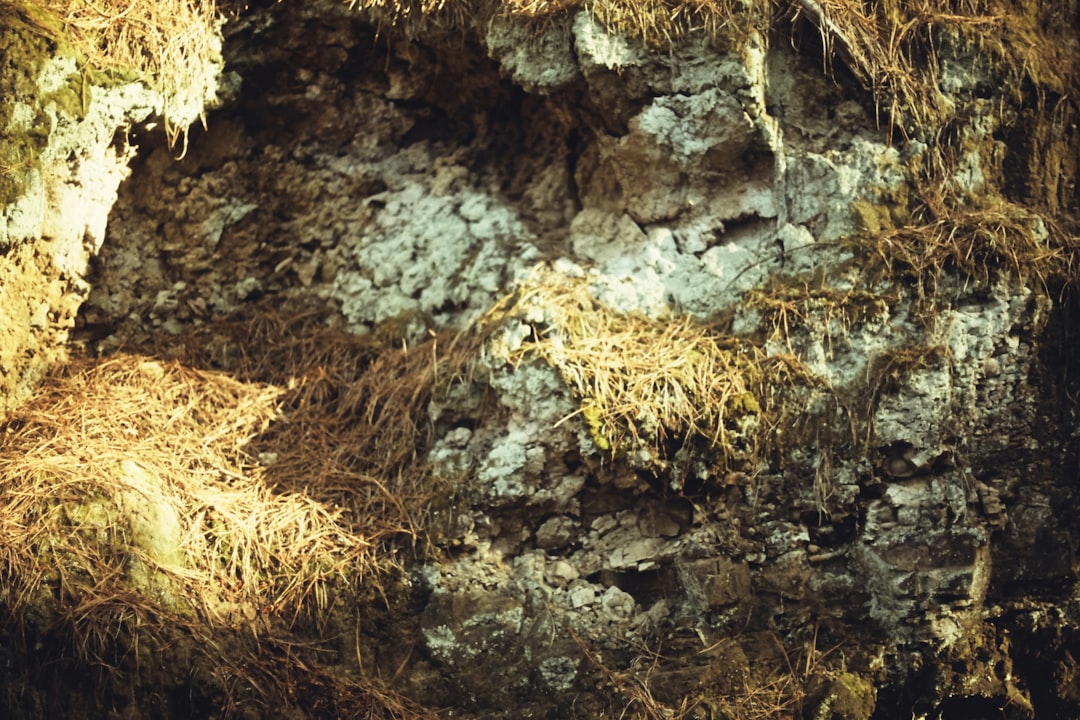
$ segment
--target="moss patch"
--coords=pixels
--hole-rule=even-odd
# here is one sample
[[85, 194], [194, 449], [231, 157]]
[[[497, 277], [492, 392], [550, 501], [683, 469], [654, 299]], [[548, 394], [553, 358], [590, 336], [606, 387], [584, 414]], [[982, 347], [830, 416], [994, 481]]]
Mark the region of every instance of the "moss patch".
[[0, 95], [0, 204], [8, 205], [23, 196], [30, 182], [31, 174], [40, 169], [39, 156], [46, 147], [51, 127], [40, 103], [37, 79], [46, 62], [62, 48], [58, 28], [48, 15], [30, 5], [14, 4], [0, 4], [0, 73], [0, 80], [6, 91]]

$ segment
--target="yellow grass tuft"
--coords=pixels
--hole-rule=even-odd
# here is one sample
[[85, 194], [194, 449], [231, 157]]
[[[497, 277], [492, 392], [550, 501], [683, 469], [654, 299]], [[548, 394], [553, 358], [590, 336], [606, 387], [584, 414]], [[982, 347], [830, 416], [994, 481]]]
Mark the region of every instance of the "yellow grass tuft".
[[665, 458], [675, 446], [699, 441], [718, 452], [721, 470], [753, 471], [766, 431], [784, 411], [780, 389], [810, 380], [799, 362], [788, 356], [767, 357], [758, 347], [686, 316], [662, 321], [621, 313], [596, 301], [586, 280], [563, 277], [550, 271], [541, 271], [499, 309], [531, 325], [533, 337], [509, 355], [513, 363], [535, 355], [555, 367], [579, 400], [580, 407], [570, 418], [580, 416], [596, 448], [614, 455], [646, 450], [654, 458]]
[[700, 33], [713, 40], [725, 37], [743, 37], [751, 28], [760, 31], [763, 37], [771, 21], [772, 2], [767, 0], [593, 0], [584, 6], [605, 26], [655, 46], [667, 46], [687, 35]]
[[224, 621], [220, 608], [297, 613], [310, 603], [325, 604], [324, 586], [334, 577], [350, 582], [374, 563], [369, 535], [349, 522], [341, 509], [322, 503], [317, 494], [275, 491], [267, 482], [266, 471], [243, 448], [278, 416], [279, 387], [239, 382], [224, 374], [202, 372], [136, 355], [121, 354], [104, 362], [77, 360], [49, 380], [31, 403], [9, 416], [0, 435], [0, 486], [4, 487], [0, 543], [9, 549], [3, 576], [13, 584], [17, 601], [28, 602], [46, 588], [65, 612], [84, 617], [105, 598], [126, 598], [134, 588], [145, 590], [159, 613]]

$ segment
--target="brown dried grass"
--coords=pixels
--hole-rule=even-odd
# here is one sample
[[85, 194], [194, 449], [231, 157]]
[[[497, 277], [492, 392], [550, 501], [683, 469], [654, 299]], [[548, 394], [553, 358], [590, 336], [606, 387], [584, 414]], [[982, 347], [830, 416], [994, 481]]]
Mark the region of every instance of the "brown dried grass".
[[[828, 659], [835, 649], [823, 651], [818, 648], [818, 629], [815, 625], [809, 640], [796, 652], [789, 651], [775, 633], [767, 634], [770, 647], [759, 646], [753, 660], [743, 656], [743, 664], [712, 667], [705, 663], [698, 664], [699, 674], [696, 685], [688, 695], [683, 687], [674, 699], [670, 688], [665, 688], [666, 702], [657, 698], [658, 684], [664, 682], [663, 670], [675, 664], [685, 668], [688, 661], [687, 652], [672, 657], [642, 646], [624, 669], [615, 669], [574, 633], [570, 633], [602, 682], [596, 683], [624, 706], [617, 717], [650, 720], [685, 720], [702, 717], [722, 717], [740, 720], [789, 720], [805, 716], [808, 688], [815, 679], [833, 677], [844, 667]], [[696, 653], [698, 657], [708, 658], [713, 650], [724, 645], [741, 649], [742, 644], [752, 645], [755, 641], [726, 638]], [[714, 683], [715, 672], [723, 673], [723, 683]]]
[[991, 58], [1001, 76], [1002, 87], [1019, 96], [1025, 80], [1030, 78], [1038, 88], [1064, 95], [1076, 90], [1077, 77], [1075, 67], [1078, 43], [1063, 26], [1057, 35], [1041, 25], [1046, 9], [1030, 6], [1019, 7], [1007, 0], [886, 0], [867, 4], [859, 0], [791, 0], [783, 12], [795, 22], [805, 17], [820, 31], [826, 64], [839, 58], [873, 94], [888, 123], [906, 137], [918, 129], [937, 129], [956, 109], [938, 92], [941, 69], [939, 53], [943, 38], [970, 46], [974, 55]]
[[744, 38], [752, 31], [757, 30], [760, 38], [764, 40], [771, 21], [772, 0], [649, 0], [593, 0], [584, 5], [604, 26], [641, 40], [653, 46], [667, 46], [688, 35], [700, 33], [713, 40], [724, 38]]
[[[267, 385], [242, 383], [224, 374], [190, 370], [177, 363], [162, 363], [144, 356], [121, 354], [104, 361], [76, 360], [47, 380], [35, 398], [6, 419], [0, 439], [0, 484], [4, 489], [0, 541], [11, 553], [4, 560], [4, 579], [11, 584], [16, 607], [28, 604], [45, 583], [64, 614], [94, 626], [95, 610], [118, 604], [170, 618], [195, 615], [211, 623], [231, 621], [220, 608], [237, 607], [247, 612], [299, 613], [313, 603], [325, 609], [327, 584], [333, 578], [350, 584], [379, 567], [370, 530], [315, 493], [276, 491], [266, 482], [267, 471], [245, 452], [245, 445], [276, 418], [281, 390]], [[133, 512], [163, 522], [162, 536], [179, 542], [173, 555], [140, 542]], [[137, 560], [165, 581], [158, 598], [134, 598], [131, 566]], [[140, 494], [146, 501], [128, 511], [124, 493]]]
[[1020, 206], [999, 201], [984, 208], [953, 211], [926, 225], [902, 227], [882, 233], [875, 239], [873, 265], [882, 266], [885, 276], [897, 278], [912, 277], [922, 302], [935, 295], [944, 274], [956, 277], [976, 288], [986, 289], [1000, 278], [1011, 278], [1049, 290], [1073, 284], [1080, 270], [1077, 266], [1080, 237], [1065, 230], [1049, 219]]
[[648, 450], [655, 459], [664, 459], [673, 440], [677, 446], [698, 439], [719, 453], [719, 470], [751, 471], [758, 460], [767, 433], [785, 414], [783, 390], [811, 380], [799, 362], [790, 356], [768, 357], [756, 346], [685, 315], [661, 321], [619, 312], [595, 300], [587, 281], [541, 270], [497, 311], [521, 319], [532, 327], [532, 338], [507, 354], [514, 364], [536, 355], [557, 369], [580, 402], [580, 409], [563, 420], [580, 416], [597, 448], [613, 455]]
[[[195, 638], [227, 689], [228, 668], [242, 666], [251, 674], [280, 675], [250, 658], [241, 663], [216, 645], [216, 634], [242, 627], [267, 643], [305, 618], [317, 618], [378, 588], [381, 575], [396, 565], [389, 542], [411, 534], [430, 482], [421, 459], [428, 432], [425, 405], [439, 386], [460, 377], [479, 343], [477, 334], [440, 337], [411, 349], [388, 349], [328, 328], [314, 315], [289, 318], [265, 313], [252, 320], [207, 325], [184, 337], [162, 336], [104, 359], [77, 358], [47, 378], [36, 396], [0, 424], [0, 598], [14, 617], [30, 617], [67, 635], [82, 662], [113, 673], [133, 642], [168, 647], [178, 634]], [[420, 717], [405, 703], [395, 710], [386, 698], [371, 700], [377, 688], [360, 683], [357, 692], [334, 703], [373, 702], [387, 712], [343, 716]], [[326, 676], [302, 692], [291, 685], [256, 685], [278, 697], [318, 692], [345, 682]]]
[[287, 705], [302, 708], [307, 717], [349, 720], [436, 720], [436, 713], [388, 689], [378, 680], [359, 682], [328, 672], [318, 660], [295, 645], [279, 641], [271, 641], [261, 645], [258, 649], [233, 660], [222, 672], [230, 686], [227, 696], [234, 702], [224, 708], [225, 714], [240, 715], [244, 706], [236, 700], [245, 696], [244, 688], [265, 688], [264, 694], [280, 697]]
[[465, 376], [490, 330], [482, 327], [465, 332], [446, 331], [412, 347], [390, 347], [371, 337], [351, 335], [327, 324], [322, 313], [284, 315], [264, 306], [254, 309], [248, 318], [196, 327], [183, 336], [159, 335], [138, 346], [142, 351], [173, 358], [189, 366], [224, 370], [244, 382], [267, 383], [284, 389], [280, 402], [285, 421], [268, 427], [252, 444], [251, 452], [275, 454], [271, 480], [286, 488], [312, 487], [324, 492], [352, 492], [361, 485], [371, 490], [363, 505], [369, 523], [398, 516], [384, 528], [395, 533], [409, 527], [408, 516], [390, 512], [383, 502], [400, 508], [403, 501], [416, 502], [426, 494], [428, 479], [419, 458], [432, 436], [425, 409], [431, 398]]
[[[211, 0], [45, 0], [40, 4], [63, 24], [68, 38], [93, 66], [103, 69], [116, 68], [139, 73], [165, 97], [164, 116], [165, 128], [171, 144], [183, 134], [194, 113], [201, 117], [204, 89], [216, 74], [216, 67], [221, 60], [220, 8], [228, 3]], [[174, 118], [182, 124], [173, 125]]]

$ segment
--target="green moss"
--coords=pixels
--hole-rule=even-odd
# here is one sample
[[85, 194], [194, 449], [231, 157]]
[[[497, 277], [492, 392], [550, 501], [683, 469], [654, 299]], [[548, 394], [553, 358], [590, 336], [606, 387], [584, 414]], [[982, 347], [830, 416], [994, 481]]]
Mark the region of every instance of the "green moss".
[[57, 111], [65, 114], [79, 121], [85, 119], [89, 112], [93, 98], [95, 88], [107, 88], [116, 87], [136, 82], [143, 82], [149, 85], [148, 78], [134, 69], [114, 67], [98, 69], [80, 61], [78, 71], [69, 74], [63, 87], [42, 98], [42, 106], [54, 105]]
[[95, 68], [91, 66], [82, 67], [80, 71], [91, 87], [107, 88], [118, 87], [129, 84], [139, 82], [151, 85], [150, 79], [143, 73], [133, 68], [119, 67]]
[[[113, 87], [144, 79], [136, 70], [122, 68], [95, 69], [89, 66], [65, 38], [63, 27], [56, 18], [35, 3], [6, 2], [0, 5], [0, 82], [5, 91], [0, 94], [0, 204], [9, 205], [19, 200], [29, 189], [35, 173], [40, 171], [40, 156], [48, 144], [53, 128], [52, 114], [62, 113], [78, 121], [85, 119], [91, 106], [94, 87]], [[80, 70], [70, 74], [62, 87], [44, 96], [40, 94], [38, 79], [48, 60], [65, 56], [77, 58]]]
[[43, 98], [42, 105], [54, 104], [57, 110], [79, 121], [83, 120], [88, 113], [92, 97], [92, 86], [84, 72], [76, 72], [69, 75], [64, 86]]
[[40, 105], [31, 106], [28, 118], [19, 118], [20, 103], [37, 103], [37, 78], [48, 59], [54, 56], [61, 47], [59, 27], [45, 12], [31, 4], [7, 3], [0, 6], [0, 69], [0, 82], [6, 90], [0, 96], [0, 203], [7, 205], [19, 199], [29, 187], [33, 173], [39, 169], [39, 155], [46, 146], [51, 127]]
[[36, 97], [37, 78], [48, 59], [54, 56], [63, 45], [60, 41], [55, 27], [44, 13], [16, 4], [0, 4], [0, 56], [3, 60], [3, 78], [6, 92], [0, 97], [0, 128], [7, 132], [12, 119], [15, 105], [21, 99]]
[[7, 205], [16, 201], [25, 194], [32, 177], [32, 173], [39, 168], [38, 153], [33, 144], [11, 140], [7, 137], [2, 137], [0, 141], [0, 204]]
[[728, 411], [740, 416], [761, 414], [761, 407], [756, 397], [751, 392], [745, 392], [737, 395], [728, 400], [727, 407]]
[[820, 678], [813, 682], [807, 703], [807, 711], [803, 716], [814, 720], [868, 720], [875, 710], [876, 704], [876, 689], [870, 682], [851, 672], [830, 673], [824, 678]]
[[595, 446], [600, 450], [605, 452], [612, 449], [611, 443], [604, 433], [604, 412], [599, 406], [592, 402], [586, 401], [582, 407], [582, 415], [585, 420], [590, 434], [590, 438]]
[[866, 200], [857, 200], [852, 205], [851, 210], [863, 231], [868, 233], [875, 234], [892, 227], [892, 218], [889, 208], [883, 205], [876, 205]]
[[119, 512], [114, 503], [103, 497], [89, 498], [83, 502], [73, 502], [63, 505], [64, 514], [69, 522], [76, 528], [88, 530], [95, 534], [99, 542], [104, 542], [108, 539], [109, 530], [113, 528], [119, 519]]

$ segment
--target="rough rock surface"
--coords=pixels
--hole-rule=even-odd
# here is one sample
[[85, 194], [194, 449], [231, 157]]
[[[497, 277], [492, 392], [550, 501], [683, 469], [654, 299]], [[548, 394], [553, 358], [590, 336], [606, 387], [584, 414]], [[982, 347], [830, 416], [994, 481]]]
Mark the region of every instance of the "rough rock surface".
[[[799, 368], [806, 380], [759, 401], [785, 410], [741, 468], [691, 436], [651, 450], [605, 451], [566, 376], [525, 350], [550, 320], [543, 309], [509, 318], [468, 382], [428, 410], [437, 438], [425, 457], [441, 482], [427, 520], [428, 543], [410, 563], [393, 605], [416, 610], [375, 615], [372, 640], [414, 650], [374, 649], [371, 660], [408, 695], [462, 717], [599, 717], [607, 710], [598, 688], [630, 683], [625, 671], [649, 666], [645, 690], [654, 701], [715, 717], [767, 667], [803, 659], [805, 718], [972, 717], [989, 707], [1009, 718], [1070, 717], [1080, 711], [1074, 659], [1080, 634], [1077, 565], [1074, 317], [1067, 292], [991, 258], [970, 269], [961, 257], [929, 274], [892, 250], [918, 211], [920, 183], [940, 128], [892, 138], [878, 122], [873, 98], [849, 75], [823, 75], [818, 55], [754, 33], [719, 44], [692, 35], [663, 52], [609, 31], [585, 11], [566, 13], [537, 28], [504, 16], [459, 35], [419, 22], [406, 38], [335, 2], [282, 3], [226, 26], [226, 61], [241, 83], [178, 162], [155, 134], [134, 135], [139, 149], [103, 232], [110, 191], [81, 181], [68, 184], [96, 198], [94, 216], [49, 232], [30, 222], [22, 236], [86, 238], [76, 257], [33, 271], [42, 284], [19, 291], [30, 329], [64, 323], [87, 292], [77, 338], [99, 352], [158, 329], [179, 333], [267, 297], [283, 308], [322, 307], [352, 330], [411, 345], [446, 327], [467, 327], [544, 267], [587, 283], [598, 302], [659, 325], [686, 313]], [[1000, 224], [1045, 247], [1061, 229], [1036, 213], [1063, 221], [1080, 206], [1074, 162], [1061, 158], [1052, 188], [1041, 175], [1046, 161], [1078, 153], [1075, 100], [1062, 99], [1061, 114], [1075, 124], [1061, 139], [1018, 140], [1029, 106], [993, 89], [993, 75], [959, 42], [949, 47], [940, 86], [957, 109], [947, 127], [964, 151], [946, 182], [956, 193], [1025, 206]], [[115, 178], [128, 158], [110, 147], [111, 131], [95, 140], [72, 140]], [[14, 244], [3, 260], [27, 267], [28, 253]], [[61, 320], [48, 314], [66, 292], [73, 297]], [[77, 268], [97, 254], [89, 289]], [[27, 210], [8, 210], [8, 228], [25, 218]]]
[[[93, 71], [77, 51], [62, 41], [62, 29], [46, 23], [30, 8], [13, 3], [0, 10], [0, 55], [4, 60], [0, 78], [4, 91], [0, 111], [0, 274], [0, 412], [24, 401], [44, 373], [65, 356], [65, 346], [76, 315], [90, 288], [85, 279], [89, 261], [104, 243], [108, 217], [136, 149], [125, 138], [126, 130], [160, 112], [165, 99], [144, 83], [113, 72]], [[214, 87], [192, 89], [198, 94], [196, 116], [213, 95]], [[195, 117], [181, 115], [173, 120], [186, 126]]]

